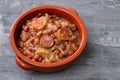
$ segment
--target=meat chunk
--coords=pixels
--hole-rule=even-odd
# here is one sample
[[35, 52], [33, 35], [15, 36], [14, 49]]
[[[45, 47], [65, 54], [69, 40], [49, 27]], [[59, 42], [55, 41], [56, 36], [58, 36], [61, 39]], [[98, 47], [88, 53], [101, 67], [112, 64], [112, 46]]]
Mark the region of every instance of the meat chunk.
[[42, 36], [42, 38], [40, 40], [40, 45], [43, 47], [48, 48], [52, 47], [52, 46], [54, 43], [54, 41], [52, 37], [48, 35], [44, 35], [46, 36]]
[[70, 29], [69, 29], [65, 27], [60, 29], [57, 31], [57, 38], [61, 40], [69, 40], [72, 35], [73, 35]]

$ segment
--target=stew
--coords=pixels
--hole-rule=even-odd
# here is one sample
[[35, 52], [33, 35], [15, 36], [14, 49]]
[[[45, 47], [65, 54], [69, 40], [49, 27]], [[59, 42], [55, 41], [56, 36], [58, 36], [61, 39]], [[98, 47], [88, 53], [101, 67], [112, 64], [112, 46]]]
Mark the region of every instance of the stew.
[[42, 14], [41, 13], [37, 15], [37, 16], [30, 20], [27, 20], [26, 24], [25, 24], [21, 26], [22, 28], [18, 42], [18, 47], [20, 52], [24, 55], [29, 58], [33, 61], [42, 62], [42, 63], [46, 63], [50, 62], [51, 63], [60, 61], [65, 59], [72, 55], [78, 48], [80, 44], [80, 41], [78, 31], [76, 26], [67, 20], [63, 18], [59, 17], [55, 15], [51, 15], [47, 14], [48, 13]]

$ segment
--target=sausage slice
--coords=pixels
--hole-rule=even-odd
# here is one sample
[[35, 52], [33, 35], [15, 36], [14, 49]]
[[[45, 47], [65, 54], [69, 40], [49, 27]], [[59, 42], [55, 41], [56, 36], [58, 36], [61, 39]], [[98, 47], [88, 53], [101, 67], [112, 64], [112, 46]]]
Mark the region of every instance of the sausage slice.
[[43, 36], [42, 36], [40, 40], [40, 44], [42, 47], [49, 48], [53, 46], [54, 42], [53, 38], [51, 36], [47, 35]]
[[73, 35], [70, 29], [69, 29], [65, 27], [60, 29], [57, 31], [57, 38], [61, 40], [69, 40], [72, 35]]

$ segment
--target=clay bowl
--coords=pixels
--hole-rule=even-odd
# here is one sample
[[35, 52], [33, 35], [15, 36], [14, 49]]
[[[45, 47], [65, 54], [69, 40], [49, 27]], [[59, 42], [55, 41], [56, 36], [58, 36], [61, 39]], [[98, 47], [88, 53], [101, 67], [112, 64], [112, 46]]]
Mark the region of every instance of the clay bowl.
[[[46, 72], [52, 72], [59, 71], [69, 66], [82, 52], [85, 47], [87, 40], [87, 32], [84, 24], [81, 18], [80, 18], [75, 10], [70, 8], [66, 8], [58, 6], [52, 5], [43, 5], [45, 6], [41, 6], [35, 7], [26, 11], [19, 16], [13, 24], [10, 31], [10, 43], [12, 48], [15, 53], [16, 57], [16, 64], [20, 67], [25, 70], [39, 71]], [[21, 25], [23, 25], [28, 20], [35, 17], [38, 13], [46, 13], [54, 15], [52, 14], [54, 14], [64, 18], [76, 25], [80, 35], [80, 39], [81, 43], [77, 51], [72, 55], [66, 59], [62, 61], [54, 63], [45, 63], [35, 62], [25, 57], [18, 49], [16, 45], [17, 41], [17, 40], [19, 37], [21, 30], [22, 30]]]

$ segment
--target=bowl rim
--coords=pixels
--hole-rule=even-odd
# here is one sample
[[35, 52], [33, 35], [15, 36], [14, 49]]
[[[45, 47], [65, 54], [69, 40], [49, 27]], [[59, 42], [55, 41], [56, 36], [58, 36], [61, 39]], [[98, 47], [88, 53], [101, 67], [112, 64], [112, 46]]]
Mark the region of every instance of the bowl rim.
[[[64, 65], [71, 62], [79, 56], [82, 52], [86, 45], [87, 41], [87, 31], [84, 23], [80, 17], [76, 14], [76, 15], [71, 12], [66, 8], [60, 6], [54, 5], [45, 5], [41, 6], [37, 6], [27, 10], [18, 16], [18, 17], [14, 22], [11, 27], [10, 32], [10, 44], [15, 54], [19, 57], [24, 61], [29, 64], [37, 67], [55, 67]], [[45, 9], [47, 8], [51, 8], [60, 10], [65, 12], [75, 18], [80, 25], [82, 34], [83, 37], [82, 37], [80, 45], [77, 51], [70, 56], [64, 60], [54, 63], [45, 63], [35, 62], [31, 60], [22, 54], [18, 49], [15, 43], [14, 36], [14, 32], [17, 26], [17, 23], [24, 17], [28, 14], [41, 9]]]

